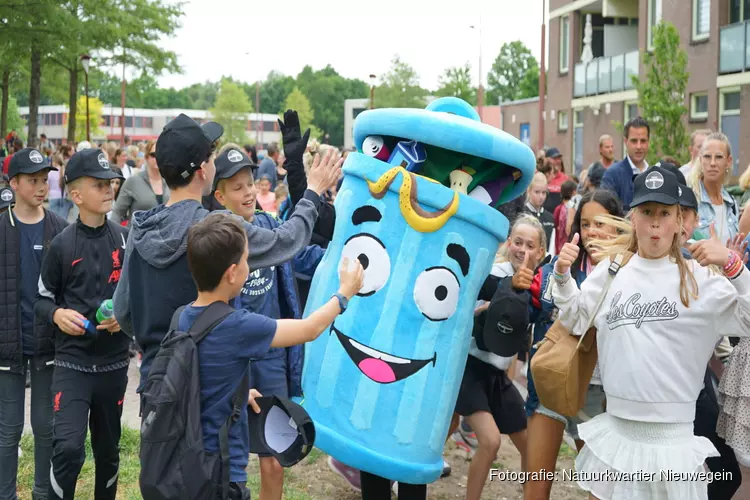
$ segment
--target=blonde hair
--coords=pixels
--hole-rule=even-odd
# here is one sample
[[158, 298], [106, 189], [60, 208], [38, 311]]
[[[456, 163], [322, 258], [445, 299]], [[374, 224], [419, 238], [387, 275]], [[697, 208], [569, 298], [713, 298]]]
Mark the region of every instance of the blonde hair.
[[[530, 214], [520, 214], [515, 220], [508, 234], [508, 237], [504, 243], [500, 245], [495, 259], [495, 263], [509, 262], [508, 249], [510, 240], [514, 231], [519, 227], [525, 225], [531, 227], [537, 232], [542, 253], [540, 261], [546, 256], [547, 243], [546, 238], [546, 234], [542, 225], [537, 218]], [[539, 265], [537, 261], [534, 266]]]
[[[702, 201], [700, 183], [703, 178], [703, 172], [701, 158], [702, 153], [709, 141], [717, 141], [723, 143], [726, 149], [727, 154], [727, 158], [732, 157], [732, 150], [731, 145], [727, 136], [720, 132], [711, 132], [705, 137], [701, 150], [701, 154], [698, 155], [693, 162], [692, 169], [689, 176], [688, 184], [695, 192], [698, 202]], [[729, 180], [729, 176], [725, 174], [724, 180], [725, 185]]]
[[536, 185], [542, 184], [546, 187], [548, 185], [548, 181], [546, 176], [544, 173], [537, 171], [534, 175], [528, 189], [527, 188], [527, 193], [531, 192], [533, 186]]
[[288, 189], [286, 185], [284, 184], [278, 184], [274, 191], [275, 195], [275, 196], [277, 200], [288, 196]]
[[744, 191], [750, 188], [750, 165], [748, 165], [742, 174], [739, 178], [738, 182], [741, 189]]
[[[596, 217], [597, 221], [614, 227], [619, 233], [617, 237], [606, 240], [594, 240], [590, 244], [601, 257], [600, 261], [627, 252], [638, 253], [638, 241], [634, 226], [624, 219], [609, 215], [601, 215]], [[683, 305], [689, 307], [690, 298], [697, 299], [698, 295], [698, 284], [692, 271], [682, 253], [680, 242], [680, 234], [678, 231], [674, 236], [669, 253], [670, 259], [678, 265], [680, 277], [680, 298]], [[677, 204], [677, 225], [682, 226], [682, 210]], [[635, 215], [633, 208], [630, 215]]]
[[240, 150], [244, 152], [240, 146], [235, 143], [227, 142], [226, 144], [222, 145], [218, 153], [219, 155], [229, 149], [235, 149]]

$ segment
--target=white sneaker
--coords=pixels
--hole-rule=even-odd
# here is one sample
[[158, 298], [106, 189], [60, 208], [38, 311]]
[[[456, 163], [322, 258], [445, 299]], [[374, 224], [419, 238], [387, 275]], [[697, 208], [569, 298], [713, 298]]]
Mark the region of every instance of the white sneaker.
[[22, 450], [20, 446], [18, 448], [18, 457], [21, 458], [22, 456]]
[[398, 482], [396, 481], [394, 481], [392, 485], [392, 491], [394, 495], [398, 498]]

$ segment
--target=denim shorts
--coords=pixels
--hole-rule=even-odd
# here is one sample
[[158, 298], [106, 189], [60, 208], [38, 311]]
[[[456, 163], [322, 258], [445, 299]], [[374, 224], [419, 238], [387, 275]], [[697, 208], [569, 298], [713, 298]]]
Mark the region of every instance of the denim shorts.
[[567, 432], [574, 440], [579, 440], [578, 429], [578, 425], [591, 419], [599, 415], [604, 412], [605, 394], [601, 385], [590, 384], [587, 392], [585, 404], [582, 410], [575, 417], [566, 417], [567, 421]]

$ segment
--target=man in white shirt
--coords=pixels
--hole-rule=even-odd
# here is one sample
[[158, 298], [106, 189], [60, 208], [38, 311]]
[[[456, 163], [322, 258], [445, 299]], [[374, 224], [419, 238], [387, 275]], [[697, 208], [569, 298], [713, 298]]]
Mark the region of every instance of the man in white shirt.
[[684, 165], [680, 167], [680, 170], [687, 179], [699, 155], [703, 143], [705, 139], [712, 131], [708, 129], [700, 129], [695, 131], [691, 134], [689, 150], [691, 157], [690, 161]]

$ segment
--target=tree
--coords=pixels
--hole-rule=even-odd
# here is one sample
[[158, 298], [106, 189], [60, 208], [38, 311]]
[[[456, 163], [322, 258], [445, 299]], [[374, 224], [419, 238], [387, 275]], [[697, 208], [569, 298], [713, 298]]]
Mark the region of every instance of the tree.
[[315, 71], [310, 66], [306, 66], [298, 76], [297, 81], [298, 88], [308, 99], [312, 107], [314, 114], [313, 122], [320, 132], [323, 141], [330, 144], [343, 144], [344, 122], [344, 101], [349, 98], [364, 98], [368, 96], [368, 85], [360, 80], [343, 78], [332, 66], [328, 65], [321, 70]]
[[638, 92], [639, 108], [643, 117], [647, 119], [650, 125], [650, 148], [648, 160], [652, 164], [665, 155], [672, 155], [682, 163], [689, 159], [687, 152], [688, 139], [683, 121], [688, 111], [685, 105], [685, 93], [689, 76], [687, 69], [687, 55], [680, 47], [680, 39], [678, 31], [671, 23], [660, 22], [653, 30], [653, 52], [643, 52], [643, 61], [646, 74], [644, 78], [639, 78], [637, 74], [632, 76], [633, 84]]
[[[276, 71], [271, 71], [267, 76], [260, 84], [259, 96], [260, 98], [260, 107], [259, 111], [263, 113], [277, 114], [286, 111], [282, 109], [285, 100], [295, 87], [295, 79], [290, 76], [284, 75]], [[244, 84], [246, 92], [253, 103], [255, 103], [256, 89], [257, 82], [251, 85]]]
[[316, 138], [320, 136], [320, 130], [313, 124], [315, 115], [307, 98], [296, 86], [284, 101], [283, 110], [290, 109], [297, 111], [300, 123], [300, 127], [303, 132], [309, 128], [311, 129], [310, 138]]
[[502, 44], [500, 52], [493, 64], [487, 78], [488, 82], [487, 103], [494, 105], [500, 102], [505, 102], [538, 96], [539, 78], [539, 65], [529, 49], [520, 41], [515, 41]]
[[[92, 138], [102, 136], [104, 133], [99, 126], [102, 122], [102, 111], [104, 104], [101, 100], [95, 97], [89, 97], [89, 118], [90, 134]], [[77, 101], [77, 112], [74, 120], [80, 125], [76, 128], [75, 141], [79, 142], [87, 139], [86, 122], [86, 95], [81, 95]]]
[[463, 67], [448, 67], [438, 79], [439, 88], [434, 94], [440, 97], [451, 96], [460, 98], [475, 106], [476, 104], [476, 89], [472, 87], [471, 71], [470, 64], [466, 63]]
[[413, 67], [402, 61], [397, 54], [392, 60], [391, 67], [386, 75], [381, 78], [381, 83], [375, 90], [374, 106], [377, 108], [424, 108], [426, 104], [424, 98], [429, 93], [419, 86], [419, 79]]
[[[26, 124], [19, 112], [17, 103], [14, 97], [9, 97], [7, 108], [7, 131], [15, 130], [22, 139], [25, 139], [24, 128]], [[3, 137], [5, 136], [5, 132], [3, 132]]]
[[224, 127], [223, 141], [243, 144], [247, 142], [247, 136], [246, 132], [248, 121], [248, 113], [252, 112], [253, 108], [251, 103], [246, 94], [239, 85], [225, 79], [221, 83], [214, 107], [210, 109], [210, 113], [213, 119]]

